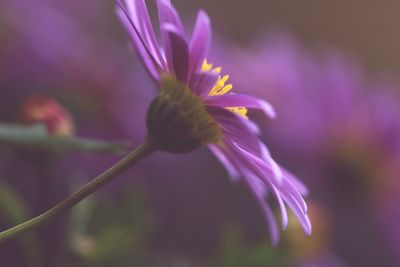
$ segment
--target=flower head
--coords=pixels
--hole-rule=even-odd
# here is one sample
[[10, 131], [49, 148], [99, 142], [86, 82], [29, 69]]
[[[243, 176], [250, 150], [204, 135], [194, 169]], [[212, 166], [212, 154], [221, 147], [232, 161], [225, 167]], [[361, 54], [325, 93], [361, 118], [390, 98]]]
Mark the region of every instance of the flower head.
[[286, 206], [291, 207], [307, 234], [311, 234], [311, 226], [307, 213], [307, 208], [303, 196], [307, 191], [305, 186], [273, 160], [268, 150], [258, 137], [258, 128], [247, 116], [247, 109], [259, 109], [270, 117], [275, 117], [274, 109], [267, 102], [251, 96], [232, 92], [232, 85], [228, 83], [229, 75], [221, 75], [222, 69], [206, 62], [206, 58], [211, 41], [211, 30], [209, 18], [203, 10], [199, 12], [190, 40], [187, 40], [183, 25], [177, 12], [169, 0], [157, 0], [159, 18], [161, 46], [158, 42], [144, 0], [117, 0], [117, 11], [122, 22], [126, 28], [141, 59], [152, 78], [156, 81], [160, 90], [159, 96], [155, 98], [150, 106], [147, 119], [149, 138], [162, 150], [175, 153], [185, 153], [204, 145], [208, 147], [227, 169], [230, 175], [236, 180], [240, 178], [247, 185], [258, 201], [268, 222], [273, 242], [278, 241], [278, 229], [276, 220], [270, 207], [264, 199], [269, 192], [276, 198], [281, 210], [283, 228], [287, 227], [288, 219]]

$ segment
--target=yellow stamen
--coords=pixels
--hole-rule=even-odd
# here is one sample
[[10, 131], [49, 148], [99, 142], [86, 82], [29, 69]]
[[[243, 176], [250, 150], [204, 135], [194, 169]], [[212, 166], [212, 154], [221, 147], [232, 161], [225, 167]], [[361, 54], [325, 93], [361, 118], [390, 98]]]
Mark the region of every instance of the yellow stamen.
[[[233, 86], [232, 84], [226, 84], [229, 78], [229, 75], [225, 75], [223, 76], [219, 75], [217, 81], [214, 86], [210, 91], [208, 95], [213, 96], [224, 95], [228, 93], [232, 90]], [[213, 68], [213, 64], [209, 63], [205, 60], [204, 59], [203, 64], [201, 69], [204, 73], [205, 72], [211, 71], [218, 74], [221, 74], [223, 68], [219, 67]], [[247, 118], [247, 112], [248, 110], [244, 107], [225, 107], [229, 110], [235, 113]]]
[[201, 70], [203, 72], [211, 71], [213, 66], [212, 64], [207, 63], [207, 62], [206, 58], [203, 62]]
[[220, 74], [222, 70], [222, 68], [220, 67], [218, 67], [213, 70], [216, 74], [217, 73]]
[[247, 118], [247, 114], [248, 112], [247, 108], [243, 107], [227, 107], [227, 109], [233, 112], [246, 118]]

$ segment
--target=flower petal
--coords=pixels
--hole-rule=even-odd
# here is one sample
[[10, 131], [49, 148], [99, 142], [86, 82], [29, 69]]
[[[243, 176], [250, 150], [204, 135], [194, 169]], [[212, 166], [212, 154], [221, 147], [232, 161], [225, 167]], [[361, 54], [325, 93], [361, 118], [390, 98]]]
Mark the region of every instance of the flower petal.
[[308, 218], [307, 214], [303, 213], [301, 208], [298, 202], [294, 199], [292, 195], [288, 194], [283, 194], [282, 196], [284, 200], [285, 201], [296, 216], [304, 230], [307, 235], [311, 235], [312, 229], [311, 223], [309, 218]]
[[168, 64], [178, 80], [186, 85], [188, 74], [189, 56], [188, 45], [186, 41], [177, 28], [172, 24], [163, 24], [162, 27], [162, 31], [165, 35], [168, 41], [167, 45], [168, 43], [167, 50], [165, 51], [168, 63]]
[[159, 65], [164, 66], [165, 63], [160, 51], [157, 40], [155, 36], [154, 29], [151, 22], [146, 4], [144, 0], [125, 0], [126, 5], [127, 9], [131, 15], [131, 18], [133, 23], [148, 49], [152, 54]]
[[275, 217], [272, 210], [267, 203], [265, 198], [261, 195], [256, 193], [255, 190], [254, 185], [250, 185], [252, 184], [248, 182], [250, 180], [247, 180], [248, 183], [250, 188], [253, 191], [258, 203], [262, 210], [265, 219], [268, 225], [269, 231], [271, 237], [272, 243], [274, 246], [278, 243], [279, 239], [279, 234], [278, 225]]
[[180, 35], [184, 36], [184, 30], [182, 22], [175, 8], [174, 8], [169, 0], [157, 0], [157, 5], [159, 17], [159, 21], [161, 28], [163, 24], [173, 24], [177, 29]]
[[281, 211], [282, 221], [282, 228], [285, 229], [287, 228], [288, 224], [288, 216], [285, 204], [281, 196], [276, 187], [272, 186], [271, 191], [273, 191], [274, 195], [277, 200]]
[[239, 180], [240, 176], [240, 175], [236, 169], [230, 161], [222, 150], [216, 145], [212, 144], [208, 145], [208, 146], [211, 151], [217, 158], [227, 170], [230, 177], [236, 182]]
[[190, 53], [189, 72], [189, 80], [192, 74], [199, 71], [208, 52], [211, 42], [211, 33], [210, 20], [207, 14], [201, 9], [198, 14], [192, 37], [190, 42], [189, 49]]
[[216, 106], [206, 105], [206, 108], [209, 113], [213, 116], [217, 116], [222, 120], [233, 125], [239, 125], [239, 127], [243, 127], [243, 126], [248, 130], [249, 134], [256, 135], [260, 133], [259, 127], [254, 123], [250, 120], [243, 117], [235, 113], [228, 110], [224, 107], [220, 107]]
[[[156, 60], [153, 55], [149, 50], [133, 22], [126, 9], [122, 4], [117, 4], [116, 11], [122, 23], [126, 29], [133, 42], [140, 59], [143, 63], [152, 78], [157, 81], [160, 79], [159, 74], [159, 66]], [[119, 3], [121, 2], [116, 2]]]
[[265, 185], [259, 182], [258, 183], [259, 179], [251, 171], [247, 169], [246, 165], [242, 164], [241, 158], [239, 158], [234, 155], [230, 155], [231, 160], [235, 164], [236, 168], [240, 171], [244, 179], [243, 179], [245, 183], [249, 188], [252, 192], [256, 199], [262, 211], [264, 217], [267, 223], [273, 246], [277, 244], [279, 240], [279, 236], [278, 225], [275, 217], [271, 209], [267, 203], [265, 198], [266, 190]]
[[237, 158], [241, 160], [242, 165], [245, 165], [248, 170], [250, 171], [268, 186], [271, 187], [275, 184], [280, 184], [276, 177], [269, 162], [262, 159], [244, 149], [234, 142], [228, 138], [223, 138], [223, 142], [230, 150], [233, 155]]
[[190, 80], [189, 88], [191, 89], [194, 94], [200, 97], [208, 93], [218, 80], [218, 74], [213, 72], [200, 72], [202, 73], [197, 73], [193, 74]]
[[157, 4], [159, 20], [161, 40], [164, 51], [166, 58], [166, 64], [170, 72], [173, 72], [173, 68], [171, 55], [169, 52], [171, 48], [170, 40], [167, 33], [163, 30], [164, 24], [170, 24], [174, 25], [176, 31], [180, 36], [184, 37], [185, 35], [182, 23], [176, 10], [172, 5], [169, 0], [157, 0]]
[[307, 213], [308, 208], [306, 203], [303, 198], [298, 188], [285, 177], [285, 178], [282, 184], [281, 185], [281, 189], [282, 189], [291, 194], [295, 200], [299, 205], [302, 210], [303, 213]]
[[255, 133], [251, 121], [241, 117], [230, 111], [225, 109], [226, 108], [207, 107], [207, 109], [210, 114], [216, 121], [220, 126], [223, 133], [225, 137], [237, 144], [251, 153], [260, 157], [263, 155], [262, 143], [260, 141], [258, 137]]
[[298, 179], [292, 174], [284, 168], [281, 167], [282, 172], [285, 177], [296, 187], [303, 196], [307, 195], [309, 191], [306, 185]]
[[243, 107], [248, 108], [259, 109], [263, 111], [266, 115], [272, 118], [276, 118], [276, 114], [271, 104], [265, 101], [249, 95], [234, 93], [236, 94], [229, 94], [213, 96], [207, 96], [204, 100], [207, 105], [223, 107]]
[[[257, 177], [263, 181], [274, 194], [281, 208], [282, 218], [282, 224], [285, 229], [287, 222], [287, 215], [283, 203], [280, 202], [282, 197], [283, 201], [287, 203], [290, 208], [294, 213], [298, 219], [302, 226], [308, 236], [311, 232], [311, 224], [309, 219], [306, 213], [306, 208], [304, 200], [301, 196], [296, 193], [296, 188], [289, 187], [284, 178], [283, 183], [277, 183], [272, 179], [267, 178], [272, 176], [269, 174], [268, 176], [268, 168], [263, 167], [261, 162], [255, 157], [253, 157], [247, 152], [238, 148], [240, 152], [236, 152], [235, 158], [241, 160], [241, 164], [250, 172]], [[235, 154], [235, 149], [231, 151]], [[244, 153], [241, 157], [240, 153]], [[284, 184], [287, 186], [280, 186]], [[294, 193], [297, 195], [292, 194]]]

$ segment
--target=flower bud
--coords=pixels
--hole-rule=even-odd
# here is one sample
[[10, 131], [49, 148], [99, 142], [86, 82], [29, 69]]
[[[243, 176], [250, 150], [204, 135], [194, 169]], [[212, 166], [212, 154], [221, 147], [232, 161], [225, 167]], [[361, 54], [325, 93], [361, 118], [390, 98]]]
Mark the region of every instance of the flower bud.
[[53, 136], [68, 136], [73, 135], [74, 131], [74, 126], [72, 118], [68, 111], [59, 104], [54, 100], [50, 98], [41, 96], [39, 97], [32, 97], [26, 100], [23, 104], [19, 112], [19, 121], [24, 124], [41, 124], [45, 125], [49, 134]]
[[173, 153], [186, 153], [196, 149], [205, 144], [219, 142], [221, 135], [221, 131], [218, 125], [208, 113], [200, 99], [196, 96], [192, 94], [188, 88], [174, 79], [169, 77], [162, 79], [160, 87], [161, 89], [159, 94], [151, 103], [147, 113], [146, 121], [148, 129], [148, 137], [153, 144], [160, 150]]

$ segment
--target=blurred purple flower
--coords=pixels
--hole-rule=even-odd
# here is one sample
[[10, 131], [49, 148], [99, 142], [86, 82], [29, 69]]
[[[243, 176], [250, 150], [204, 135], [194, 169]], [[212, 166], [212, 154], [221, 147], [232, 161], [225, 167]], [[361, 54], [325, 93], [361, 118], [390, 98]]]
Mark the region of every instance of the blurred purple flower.
[[[133, 85], [141, 88], [147, 86], [148, 82], [145, 78], [139, 80], [131, 75], [132, 69], [141, 76], [141, 70], [128, 58], [129, 52], [125, 48], [109, 38], [110, 33], [101, 33], [98, 27], [93, 27], [81, 16], [77, 16], [76, 12], [82, 12], [99, 20], [109, 14], [109, 8], [105, 2], [90, 1], [91, 5], [77, 1], [63, 1], [33, 0], [28, 2], [19, 0], [12, 1], [7, 0], [0, 2], [0, 10], [7, 38], [1, 45], [0, 56], [0, 97], [3, 103], [0, 107], [0, 118], [4, 121], [13, 121], [22, 103], [30, 96], [44, 95], [56, 99], [66, 107], [75, 118], [77, 135], [108, 140], [126, 139], [130, 138], [134, 144], [146, 133], [140, 126], [134, 130], [125, 121], [132, 121], [132, 116], [120, 116], [127, 109], [138, 116], [134, 119], [144, 124], [145, 108], [151, 100], [152, 95], [149, 91], [132, 90]], [[115, 160], [115, 156], [95, 155], [69, 155], [65, 162], [64, 169], [88, 178], [102, 170], [102, 164], [107, 165]], [[127, 104], [126, 98], [138, 99], [135, 105]]]
[[[222, 60], [229, 66], [236, 66], [230, 70], [241, 80], [235, 81], [242, 87], [249, 88], [254, 95], [270, 98], [279, 115], [279, 119], [269, 125], [264, 137], [271, 142], [273, 150], [281, 160], [307, 177], [315, 201], [323, 204], [328, 208], [332, 218], [333, 238], [330, 247], [339, 257], [354, 266], [375, 265], [392, 266], [394, 255], [398, 255], [398, 242], [400, 234], [397, 226], [399, 210], [397, 203], [400, 185], [398, 179], [400, 152], [400, 126], [398, 122], [400, 115], [400, 97], [398, 84], [387, 78], [374, 80], [366, 78], [362, 69], [355, 61], [332, 48], [315, 49], [311, 52], [300, 45], [294, 38], [283, 34], [270, 36], [257, 42], [253, 49], [232, 48]], [[394, 240], [392, 245], [388, 244], [388, 239]], [[245, 71], [246, 76], [239, 76]]]
[[191, 93], [202, 102], [207, 113], [217, 123], [222, 135], [219, 140], [207, 146], [224, 165], [235, 180], [240, 176], [253, 193], [261, 207], [269, 226], [272, 239], [275, 244], [278, 239], [278, 227], [271, 208], [265, 203], [266, 192], [271, 191], [278, 201], [281, 210], [283, 229], [287, 226], [288, 220], [286, 204], [293, 210], [307, 234], [311, 234], [311, 226], [307, 213], [307, 207], [303, 199], [302, 195], [306, 193], [306, 188], [293, 176], [275, 163], [267, 149], [257, 136], [258, 129], [246, 116], [248, 108], [261, 110], [271, 117], [275, 116], [273, 109], [269, 104], [259, 99], [244, 94], [230, 93], [233, 85], [226, 83], [229, 76], [220, 76], [221, 68], [215, 68], [205, 61], [211, 40], [211, 31], [209, 19], [204, 11], [199, 12], [193, 33], [190, 42], [186, 40], [184, 28], [177, 12], [169, 0], [163, 0], [157, 1], [160, 25], [161, 48], [158, 44], [144, 0], [117, 1], [117, 11], [123, 24], [126, 28], [140, 57], [151, 76], [162, 88], [168, 76], [175, 79], [181, 84], [190, 89]]

